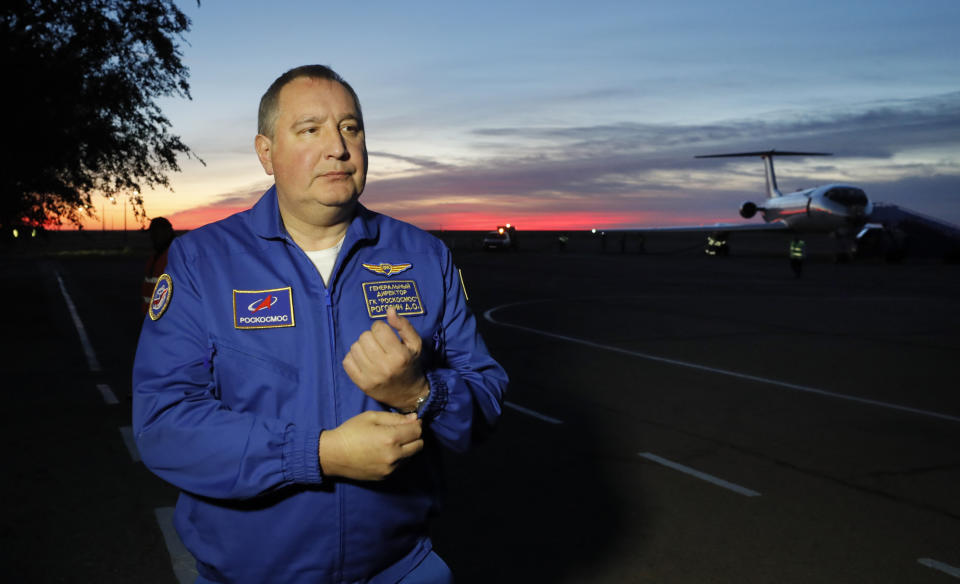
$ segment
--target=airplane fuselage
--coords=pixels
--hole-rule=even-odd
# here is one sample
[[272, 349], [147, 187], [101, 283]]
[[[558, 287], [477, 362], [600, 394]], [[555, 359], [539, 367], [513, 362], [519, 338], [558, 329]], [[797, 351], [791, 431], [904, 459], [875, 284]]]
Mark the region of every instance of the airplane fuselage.
[[867, 222], [872, 209], [872, 204], [862, 189], [851, 185], [841, 184], [831, 184], [769, 198], [756, 206], [756, 210], [761, 212], [765, 222], [781, 221], [796, 231], [821, 232], [838, 232], [844, 234], [855, 233]]

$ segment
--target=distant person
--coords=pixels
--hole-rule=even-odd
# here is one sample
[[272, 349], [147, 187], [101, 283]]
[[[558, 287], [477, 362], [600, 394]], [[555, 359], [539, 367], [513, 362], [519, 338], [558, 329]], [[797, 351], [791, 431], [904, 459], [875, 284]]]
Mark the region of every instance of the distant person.
[[805, 242], [796, 235], [790, 243], [789, 252], [790, 264], [796, 278], [800, 278], [802, 274], [803, 261], [805, 257]]
[[365, 184], [368, 161], [360, 102], [351, 86], [327, 66], [313, 65], [292, 69], [276, 79], [261, 99], [254, 147], [263, 168], [276, 182], [251, 209], [182, 235], [170, 246], [168, 266], [157, 285], [140, 338], [134, 369], [133, 430], [143, 462], [157, 475], [181, 489], [174, 524], [184, 544], [196, 559], [200, 583], [450, 583], [452, 572], [433, 550], [427, 524], [440, 507], [442, 449], [463, 453], [500, 418], [507, 377], [482, 342], [450, 252], [442, 241], [413, 226], [366, 209], [358, 201]]
[[148, 229], [153, 251], [146, 264], [144, 278], [142, 284], [142, 300], [141, 308], [144, 315], [148, 313], [149, 307], [158, 278], [163, 274], [167, 263], [167, 254], [169, 247], [175, 236], [171, 222], [162, 216], [152, 219]]

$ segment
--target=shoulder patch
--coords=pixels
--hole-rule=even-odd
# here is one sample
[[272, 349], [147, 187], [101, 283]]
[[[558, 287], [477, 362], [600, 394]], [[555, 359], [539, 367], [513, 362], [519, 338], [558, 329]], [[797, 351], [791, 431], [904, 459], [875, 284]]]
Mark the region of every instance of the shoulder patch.
[[157, 280], [151, 300], [149, 305], [148, 314], [151, 320], [156, 321], [165, 313], [170, 304], [173, 292], [173, 285], [172, 278], [164, 272]]

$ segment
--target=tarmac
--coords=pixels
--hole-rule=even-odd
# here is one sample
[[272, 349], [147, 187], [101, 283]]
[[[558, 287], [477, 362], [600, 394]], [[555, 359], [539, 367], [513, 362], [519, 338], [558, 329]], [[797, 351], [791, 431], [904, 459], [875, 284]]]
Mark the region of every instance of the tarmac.
[[[433, 530], [436, 548], [452, 567], [459, 582], [948, 583], [960, 580], [960, 393], [953, 368], [960, 356], [960, 267], [933, 260], [869, 261], [835, 264], [824, 256], [806, 262], [802, 279], [793, 277], [785, 257], [770, 252], [713, 258], [679, 244], [674, 253], [601, 246], [585, 236], [563, 253], [555, 245], [532, 245], [517, 252], [483, 253], [462, 236], [454, 251], [485, 340], [512, 377], [501, 425], [488, 441], [468, 455], [447, 457], [448, 490], [445, 507]], [[8, 252], [0, 256], [0, 298], [4, 334], [4, 460], [2, 542], [4, 572], [16, 582], [190, 582], [190, 563], [166, 526], [178, 492], [145, 469], [128, 440], [130, 370], [139, 328], [139, 285], [146, 254], [136, 241], [124, 253], [75, 254]]]

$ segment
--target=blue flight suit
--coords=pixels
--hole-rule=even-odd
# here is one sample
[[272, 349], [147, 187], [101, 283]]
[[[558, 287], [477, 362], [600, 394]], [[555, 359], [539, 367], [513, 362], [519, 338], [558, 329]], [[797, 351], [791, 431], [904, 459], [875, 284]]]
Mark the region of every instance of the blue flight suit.
[[[140, 338], [134, 370], [133, 427], [142, 460], [154, 473], [181, 489], [174, 524], [206, 580], [228, 582], [397, 582], [431, 551], [426, 521], [438, 508], [440, 486], [439, 445], [460, 453], [499, 419], [507, 376], [487, 351], [463, 295], [451, 254], [441, 241], [412, 226], [358, 206], [327, 287], [307, 255], [292, 240], [283, 227], [274, 186], [250, 209], [178, 237], [171, 246], [166, 274], [156, 291]], [[354, 342], [391, 304], [409, 319], [424, 341], [422, 361], [431, 392], [423, 414], [426, 447], [381, 482], [323, 478], [318, 457], [319, 434], [364, 411], [388, 409], [359, 390], [340, 364]]]

